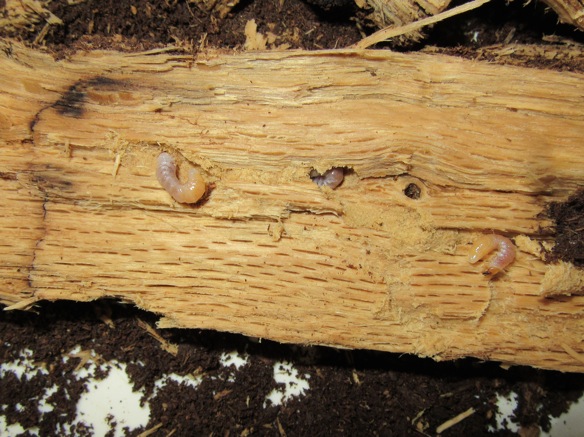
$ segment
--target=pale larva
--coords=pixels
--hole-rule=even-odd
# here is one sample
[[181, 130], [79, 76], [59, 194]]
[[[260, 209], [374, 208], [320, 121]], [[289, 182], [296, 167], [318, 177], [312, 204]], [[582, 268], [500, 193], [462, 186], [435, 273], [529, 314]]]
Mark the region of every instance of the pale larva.
[[310, 178], [319, 186], [327, 186], [334, 190], [337, 187], [343, 182], [344, 178], [344, 172], [343, 168], [336, 167], [326, 171], [323, 175], [319, 174], [316, 170], [311, 170], [310, 174]]
[[472, 253], [469, 258], [469, 263], [474, 264], [496, 249], [496, 253], [488, 263], [483, 274], [487, 276], [493, 276], [500, 272], [507, 266], [514, 261], [516, 254], [516, 249], [513, 243], [507, 238], [500, 235], [492, 234], [486, 234], [477, 239], [472, 248]]
[[165, 190], [172, 196], [174, 200], [180, 203], [196, 203], [205, 193], [206, 189], [206, 185], [199, 171], [193, 168], [189, 171], [187, 180], [184, 184], [179, 181], [176, 174], [176, 164], [174, 158], [169, 154], [164, 152], [159, 155], [157, 162], [157, 167], [156, 171], [157, 179]]

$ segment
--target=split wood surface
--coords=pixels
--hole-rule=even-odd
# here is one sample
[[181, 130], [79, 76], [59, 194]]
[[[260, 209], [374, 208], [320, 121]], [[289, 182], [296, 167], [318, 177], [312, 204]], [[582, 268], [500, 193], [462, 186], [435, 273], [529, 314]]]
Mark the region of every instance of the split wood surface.
[[[541, 245], [550, 243], [538, 231], [551, 225], [540, 215], [549, 201], [564, 200], [584, 183], [584, 75], [494, 65], [434, 55], [366, 51], [211, 53], [195, 58], [163, 52], [128, 54], [105, 52], [80, 53], [59, 62], [47, 55], [5, 42], [0, 53], [0, 242], [0, 300], [11, 309], [30, 307], [37, 300], [117, 298], [163, 315], [159, 326], [208, 328], [281, 341], [410, 353], [444, 359], [468, 356], [567, 371], [584, 371], [584, 304], [582, 273], [566, 264], [546, 265], [542, 260]], [[175, 203], [155, 179], [156, 158], [164, 150], [176, 157], [182, 176], [196, 166], [209, 184], [207, 198], [192, 207]], [[490, 231], [507, 235], [519, 246], [516, 261], [491, 281], [467, 261], [473, 240]], [[313, 168], [321, 172], [335, 166], [348, 168], [344, 183], [334, 191], [316, 186], [308, 176]], [[418, 187], [420, 198], [407, 197]]]

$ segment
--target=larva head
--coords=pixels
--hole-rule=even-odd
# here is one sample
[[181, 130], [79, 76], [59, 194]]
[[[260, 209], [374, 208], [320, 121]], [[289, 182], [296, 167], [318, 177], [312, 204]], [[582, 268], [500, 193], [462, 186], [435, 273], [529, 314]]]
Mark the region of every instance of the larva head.
[[488, 266], [486, 270], [482, 272], [483, 275], [487, 277], [491, 277], [496, 275], [500, 272], [502, 271], [501, 268], [494, 266]]

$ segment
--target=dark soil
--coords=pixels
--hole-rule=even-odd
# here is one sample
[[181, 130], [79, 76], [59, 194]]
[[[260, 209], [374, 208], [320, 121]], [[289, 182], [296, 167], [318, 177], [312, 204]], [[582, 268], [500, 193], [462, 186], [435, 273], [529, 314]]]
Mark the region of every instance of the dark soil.
[[[468, 360], [444, 363], [414, 357], [366, 351], [343, 351], [321, 347], [301, 347], [254, 341], [241, 336], [198, 330], [166, 330], [158, 332], [164, 339], [179, 346], [176, 357], [163, 349], [160, 343], [145, 330], [143, 322], [155, 327], [156, 316], [110, 300], [91, 303], [43, 303], [30, 312], [0, 312], [0, 363], [15, 362], [24, 350], [30, 350], [31, 360], [48, 370], [27, 380], [7, 371], [0, 380], [0, 413], [8, 424], [20, 423], [23, 428], [37, 427], [40, 436], [63, 434], [86, 435], [91, 433], [81, 425], [64, 429], [74, 419], [77, 401], [86, 389], [84, 381], [69, 377], [82, 362], [81, 358], [62, 359], [75, 347], [96, 353], [100, 362], [115, 360], [126, 364], [135, 389], [142, 389], [151, 407], [150, 423], [143, 429], [127, 433], [133, 435], [158, 427], [154, 435], [254, 435], [305, 436], [334, 435], [435, 435], [437, 426], [472, 407], [476, 412], [442, 434], [447, 435], [485, 435], [495, 426], [497, 396], [517, 392], [518, 405], [513, 420], [525, 435], [537, 435], [538, 429], [548, 430], [550, 415], [558, 417], [584, 390], [584, 376], [516, 367], [506, 370], [495, 364]], [[241, 49], [245, 41], [244, 26], [253, 18], [260, 32], [278, 35], [272, 46], [309, 49], [346, 47], [373, 31], [364, 11], [342, 1], [305, 3], [298, 0], [243, 0], [225, 18], [199, 9], [194, 2], [172, 1], [90, 0], [75, 3], [64, 0], [50, 2], [49, 8], [64, 24], [50, 27], [43, 37], [44, 21], [18, 31], [0, 28], [0, 37], [10, 37], [63, 57], [74, 51], [104, 48], [133, 51], [174, 45], [192, 53], [204, 46]], [[484, 58], [483, 47], [510, 42], [549, 44], [542, 37], [553, 34], [557, 41], [583, 40], [582, 34], [557, 23], [555, 15], [536, 2], [508, 5], [498, 2], [429, 29], [427, 40], [399, 50], [432, 49], [473, 58]], [[584, 193], [578, 193], [565, 204], [551, 204], [547, 212], [555, 220], [555, 245], [549, 261], [563, 259], [584, 266]], [[279, 361], [290, 361], [301, 375], [309, 375], [310, 390], [280, 406], [264, 405], [266, 394], [279, 385], [273, 380], [273, 365]], [[204, 377], [196, 389], [170, 382], [155, 394], [155, 381], [170, 373], [195, 374]], [[229, 380], [232, 370], [220, 365], [221, 353], [235, 351], [248, 356], [248, 363], [235, 373], [235, 383]], [[584, 71], [581, 60], [536, 61], [536, 67]], [[38, 409], [38, 395], [53, 385], [57, 388], [48, 400], [58, 407], [41, 415]], [[513, 435], [503, 430], [488, 435]]]
[[290, 48], [316, 49], [344, 47], [357, 41], [362, 37], [358, 24], [364, 14], [354, 6], [326, 11], [298, 0], [281, 2], [274, 0], [241, 1], [224, 19], [200, 9], [193, 3], [181, 1], [166, 2], [162, 1], [138, 2], [127, 0], [115, 1], [91, 0], [71, 5], [65, 0], [50, 2], [49, 10], [63, 21], [64, 25], [52, 26], [44, 38], [38, 42], [38, 36], [44, 26], [44, 22], [35, 25], [29, 31], [5, 34], [38, 46], [42, 44], [57, 53], [80, 49], [112, 48], [133, 51], [176, 45], [196, 51], [203, 40], [208, 46], [237, 49], [241, 48], [245, 41], [244, 27], [249, 20], [255, 19], [260, 33], [271, 32], [279, 36], [274, 45], [288, 44]]
[[[147, 429], [160, 425], [156, 435], [190, 436], [195, 435], [272, 435], [307, 436], [330, 435], [433, 435], [437, 426], [470, 408], [477, 411], [442, 435], [487, 435], [489, 427], [495, 428], [496, 394], [518, 393], [518, 405], [514, 421], [525, 429], [549, 429], [549, 414], [558, 416], [584, 391], [584, 376], [518, 367], [505, 370], [494, 363], [483, 363], [471, 360], [443, 363], [407, 356], [366, 351], [342, 351], [329, 348], [286, 346], [267, 341], [258, 342], [236, 335], [196, 330], [166, 330], [158, 332], [164, 339], [179, 346], [178, 354], [173, 356], [141, 326], [140, 321], [155, 326], [156, 316], [110, 300], [93, 303], [45, 303], [36, 308], [37, 314], [14, 311], [0, 313], [0, 358], [4, 363], [16, 360], [25, 348], [34, 351], [31, 360], [49, 370], [48, 374], [20, 380], [10, 371], [0, 381], [0, 397], [9, 423], [20, 423], [24, 428], [37, 426], [41, 436], [54, 435], [54, 430], [72, 421], [75, 416], [76, 403], [85, 389], [84, 382], [71, 379], [69, 375], [81, 362], [81, 358], [63, 359], [75, 347], [95, 351], [103, 362], [114, 360], [124, 363], [136, 389], [143, 389], [145, 400], [153, 394], [155, 381], [170, 373], [203, 375], [203, 382], [196, 389], [170, 382], [150, 400], [151, 416]], [[307, 375], [310, 387], [306, 394], [292, 399], [282, 406], [264, 405], [266, 394], [277, 386], [272, 376], [275, 361], [290, 361], [301, 375]], [[249, 357], [248, 363], [235, 373], [235, 384], [227, 379], [232, 370], [219, 365], [220, 355], [235, 350]], [[59, 408], [42, 416], [37, 410], [38, 394], [54, 385], [60, 388], [48, 399]], [[83, 431], [78, 426], [68, 431], [78, 435]], [[492, 435], [513, 435], [507, 431], [498, 431]], [[138, 435], [142, 430], [128, 434]]]
[[[263, 34], [270, 32], [278, 37], [269, 48], [284, 47], [292, 49], [330, 49], [347, 47], [376, 30], [368, 16], [371, 11], [360, 9], [350, 0], [242, 0], [225, 16], [203, 10], [193, 2], [181, 0], [166, 1], [100, 0], [72, 1], [52, 0], [47, 8], [63, 21], [63, 25], [53, 25], [45, 29], [45, 21], [20, 29], [0, 29], [0, 36], [22, 40], [38, 48], [46, 47], [59, 58], [77, 50], [108, 49], [139, 51], [172, 45], [194, 53], [202, 47], [241, 49], [245, 41], [244, 29], [247, 22], [254, 19], [258, 27], [257, 31]], [[559, 23], [555, 14], [544, 3], [495, 0], [478, 9], [439, 23], [425, 30], [426, 40], [414, 43], [387, 43], [379, 46], [400, 50], [418, 50], [427, 49], [468, 58], [525, 65], [536, 68], [551, 68], [561, 70], [584, 71], [584, 60], [580, 58], [532, 54], [525, 60], [515, 53], [502, 57], [485, 52], [484, 48], [513, 43], [535, 44], [561, 48], [573, 42], [584, 43], [584, 34], [573, 27]], [[465, 0], [454, 0], [451, 5], [455, 6]]]
[[549, 205], [546, 215], [554, 221], [555, 225], [555, 244], [551, 252], [548, 256], [547, 261], [552, 262], [560, 260], [570, 262], [579, 267], [584, 267], [584, 190], [582, 190], [572, 196], [565, 202], [554, 202]]

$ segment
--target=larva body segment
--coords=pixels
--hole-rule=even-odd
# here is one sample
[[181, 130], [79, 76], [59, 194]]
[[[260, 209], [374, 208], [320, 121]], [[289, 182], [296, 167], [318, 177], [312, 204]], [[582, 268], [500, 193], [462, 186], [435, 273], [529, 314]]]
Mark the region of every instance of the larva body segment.
[[157, 162], [157, 167], [156, 172], [157, 178], [162, 187], [172, 196], [174, 200], [180, 203], [195, 203], [205, 194], [206, 188], [206, 184], [198, 170], [192, 169], [189, 171], [187, 180], [184, 184], [179, 181], [176, 174], [176, 164], [174, 158], [169, 154], [164, 152], [159, 155]]
[[324, 174], [320, 175], [316, 170], [311, 170], [310, 175], [311, 179], [319, 186], [327, 186], [332, 189], [334, 189], [342, 183], [344, 179], [344, 172], [343, 168], [336, 167], [326, 171]]
[[514, 261], [516, 254], [516, 248], [510, 239], [500, 235], [492, 234], [482, 235], [474, 244], [468, 261], [473, 264], [482, 259], [496, 249], [496, 252], [487, 265], [483, 274], [487, 276], [493, 276], [497, 274]]

